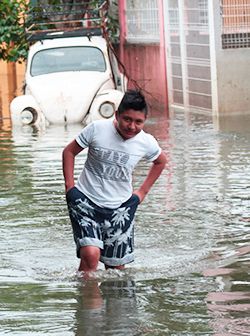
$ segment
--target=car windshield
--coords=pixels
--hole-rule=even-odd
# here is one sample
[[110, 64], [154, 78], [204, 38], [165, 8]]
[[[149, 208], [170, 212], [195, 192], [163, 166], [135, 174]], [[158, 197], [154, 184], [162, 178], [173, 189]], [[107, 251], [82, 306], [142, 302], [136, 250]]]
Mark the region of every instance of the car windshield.
[[62, 47], [42, 50], [36, 53], [33, 58], [31, 65], [31, 76], [35, 76], [57, 72], [72, 71], [92, 71], [105, 72], [106, 68], [105, 60], [103, 54], [101, 50], [95, 47]]

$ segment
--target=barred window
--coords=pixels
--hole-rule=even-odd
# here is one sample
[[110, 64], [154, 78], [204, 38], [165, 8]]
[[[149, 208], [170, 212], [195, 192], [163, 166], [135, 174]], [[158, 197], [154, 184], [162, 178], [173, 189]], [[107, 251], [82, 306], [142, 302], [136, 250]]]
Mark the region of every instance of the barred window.
[[233, 48], [246, 48], [250, 47], [250, 0], [221, 0], [221, 7], [222, 29], [222, 49]]
[[127, 41], [131, 43], [151, 43], [160, 41], [159, 27], [158, 4], [157, 0], [127, 0], [126, 5], [127, 32]]

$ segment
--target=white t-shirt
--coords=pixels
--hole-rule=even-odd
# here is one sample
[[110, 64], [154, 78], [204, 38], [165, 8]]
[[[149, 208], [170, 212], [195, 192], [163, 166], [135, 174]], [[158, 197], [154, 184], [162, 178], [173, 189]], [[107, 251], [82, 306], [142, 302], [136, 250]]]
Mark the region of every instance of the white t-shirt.
[[75, 186], [88, 197], [92, 201], [99, 206], [113, 209], [118, 207], [124, 202], [130, 198], [133, 191], [132, 182], [132, 172], [139, 160], [143, 158], [149, 161], [154, 161], [160, 155], [161, 150], [155, 138], [142, 130], [134, 137], [124, 140], [117, 131], [112, 120], [99, 120], [91, 123], [83, 129], [76, 139], [77, 143], [84, 148], [88, 147], [88, 153], [86, 162]]

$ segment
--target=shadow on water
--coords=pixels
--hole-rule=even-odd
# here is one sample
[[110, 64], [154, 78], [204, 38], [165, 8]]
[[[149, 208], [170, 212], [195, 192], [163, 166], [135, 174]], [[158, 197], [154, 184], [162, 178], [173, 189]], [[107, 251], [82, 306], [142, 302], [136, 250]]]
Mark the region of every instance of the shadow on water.
[[[213, 120], [210, 116], [179, 112], [173, 114], [169, 120], [159, 115], [151, 116], [147, 124], [147, 130], [155, 135], [168, 157], [168, 166], [138, 211], [136, 218], [136, 259], [124, 272], [112, 270], [104, 271], [102, 264], [92, 280], [85, 282], [75, 273], [78, 266], [65, 201], [61, 162], [61, 150], [81, 131], [81, 125], [63, 126], [51, 126], [46, 129], [29, 128], [12, 128], [3, 124], [0, 133], [0, 285], [1, 290], [0, 335], [59, 335], [67, 336], [110, 335], [147, 336], [176, 335], [212, 335], [216, 336], [249, 335], [250, 323], [249, 261], [250, 243], [249, 229], [250, 215], [250, 134], [247, 126], [248, 117], [227, 119]], [[135, 186], [140, 184], [149, 166], [146, 162], [140, 162], [133, 177]], [[76, 175], [78, 175], [87, 153], [82, 153], [76, 160]]]

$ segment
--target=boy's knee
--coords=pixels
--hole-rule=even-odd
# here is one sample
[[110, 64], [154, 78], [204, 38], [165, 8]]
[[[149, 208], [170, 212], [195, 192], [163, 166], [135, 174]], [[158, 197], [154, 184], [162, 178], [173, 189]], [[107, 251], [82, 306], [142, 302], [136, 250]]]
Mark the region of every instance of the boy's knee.
[[95, 268], [99, 261], [100, 257], [100, 250], [98, 247], [92, 246], [85, 246], [80, 248], [80, 255], [81, 259], [83, 259], [85, 263], [90, 269]]

